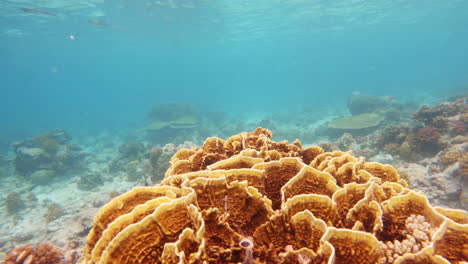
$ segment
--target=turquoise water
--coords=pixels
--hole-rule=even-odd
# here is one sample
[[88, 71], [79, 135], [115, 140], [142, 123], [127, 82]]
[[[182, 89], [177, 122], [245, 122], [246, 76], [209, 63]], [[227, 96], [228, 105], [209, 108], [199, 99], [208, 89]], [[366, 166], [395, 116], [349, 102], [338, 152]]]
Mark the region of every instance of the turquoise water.
[[[15, 247], [46, 242], [58, 245], [68, 254], [79, 257], [98, 210], [116, 196], [135, 187], [157, 184], [163, 179], [171, 158], [179, 148], [196, 148], [208, 137], [216, 136], [224, 139], [259, 126], [272, 130], [275, 141], [300, 139], [304, 146], [321, 144], [325, 151], [351, 150], [356, 157], [392, 165], [411, 183], [410, 188], [425, 194], [433, 205], [466, 209], [468, 204], [464, 160], [466, 149], [466, 97], [453, 102], [456, 95], [468, 95], [468, 0], [98, 0], [0, 0], [0, 262], [11, 255], [4, 255]], [[425, 103], [433, 106], [451, 100], [439, 109], [420, 107]], [[202, 162], [210, 162], [218, 157], [213, 155]]]
[[[234, 116], [246, 116], [259, 112], [277, 111], [306, 105], [311, 112], [326, 108], [346, 109], [345, 102], [354, 90], [366, 94], [395, 96], [403, 100], [422, 100], [431, 96], [440, 96], [468, 90], [468, 1], [458, 0], [398, 1], [366, 1], [362, 0], [320, 1], [240, 1], [214, 0], [68, 1], [55, 0], [25, 1], [0, 0], [0, 61], [1, 83], [0, 123], [4, 135], [22, 138], [55, 128], [80, 129], [122, 128], [142, 121], [152, 104], [171, 101], [192, 103], [221, 109]], [[57, 16], [24, 12], [18, 8], [31, 8], [51, 12]], [[87, 21], [96, 20], [107, 24], [102, 26]]]

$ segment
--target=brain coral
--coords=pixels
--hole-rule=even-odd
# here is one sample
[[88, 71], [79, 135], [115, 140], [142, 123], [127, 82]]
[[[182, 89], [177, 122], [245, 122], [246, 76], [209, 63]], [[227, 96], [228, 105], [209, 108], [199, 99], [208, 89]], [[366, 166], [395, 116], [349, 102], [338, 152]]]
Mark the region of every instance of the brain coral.
[[466, 211], [433, 208], [424, 196], [408, 189], [406, 183], [391, 166], [365, 161], [346, 152], [325, 152], [319, 147], [302, 148], [300, 142], [274, 142], [270, 131], [259, 127], [254, 132], [238, 134], [225, 140], [209, 137], [201, 148], [179, 150], [171, 159], [171, 165], [161, 183], [153, 187], [138, 187], [116, 198], [102, 208], [94, 220], [94, 225], [88, 236], [83, 263], [247, 263], [329, 263], [460, 263], [468, 261], [468, 215]]

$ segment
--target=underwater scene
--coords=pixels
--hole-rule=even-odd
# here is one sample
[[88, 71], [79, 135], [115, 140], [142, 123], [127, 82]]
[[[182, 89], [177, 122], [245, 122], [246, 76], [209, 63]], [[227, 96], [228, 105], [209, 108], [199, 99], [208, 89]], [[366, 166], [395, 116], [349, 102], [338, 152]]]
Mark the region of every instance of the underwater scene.
[[468, 262], [468, 0], [255, 0], [0, 0], [0, 263], [11, 264], [218, 264], [459, 264]]

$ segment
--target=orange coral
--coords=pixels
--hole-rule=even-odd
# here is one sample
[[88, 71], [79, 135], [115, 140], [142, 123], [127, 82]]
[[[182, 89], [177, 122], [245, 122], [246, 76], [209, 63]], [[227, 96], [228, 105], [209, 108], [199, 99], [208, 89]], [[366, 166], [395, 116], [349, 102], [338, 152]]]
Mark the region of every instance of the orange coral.
[[458, 161], [461, 159], [462, 155], [459, 151], [445, 151], [440, 157], [440, 162], [444, 165], [449, 165]]
[[44, 243], [42, 243], [35, 246], [31, 245], [27, 245], [14, 249], [7, 253], [4, 263], [7, 264], [63, 264], [65, 263], [63, 253], [59, 249], [52, 245]]
[[[376, 163], [369, 163], [346, 152], [323, 153], [323, 149], [316, 147], [302, 148], [301, 143], [274, 142], [270, 131], [258, 127], [254, 132], [238, 134], [225, 141], [217, 138], [209, 138], [202, 147], [189, 150], [181, 150], [174, 155], [164, 180], [155, 187], [137, 188], [114, 199], [99, 212], [87, 240], [84, 259], [85, 264], [129, 263], [280, 263], [285, 264], [304, 263], [415, 263], [413, 259], [433, 261], [428, 263], [460, 262], [468, 260], [463, 244], [468, 246], [466, 225], [461, 222], [467, 212], [459, 211], [438, 211], [429, 205], [425, 197], [410, 190], [393, 167]], [[396, 253], [402, 243], [411, 246], [411, 256]], [[409, 236], [419, 238], [405, 243]]]

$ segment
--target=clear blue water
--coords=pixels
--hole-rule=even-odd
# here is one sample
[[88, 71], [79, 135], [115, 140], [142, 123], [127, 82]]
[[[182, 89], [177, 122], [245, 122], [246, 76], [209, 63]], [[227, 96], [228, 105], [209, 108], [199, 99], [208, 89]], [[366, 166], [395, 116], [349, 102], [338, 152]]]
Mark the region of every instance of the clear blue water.
[[[151, 105], [161, 102], [178, 101], [218, 107], [234, 115], [245, 115], [259, 111], [275, 111], [304, 105], [317, 110], [325, 107], [344, 108], [346, 100], [353, 91], [376, 95], [388, 95], [417, 100], [429, 95], [441, 95], [468, 90], [468, 0], [428, 0], [422, 1], [402, 0], [339, 0], [335, 1], [275, 0], [244, 1], [228, 0], [127, 0], [80, 1], [50, 0], [24, 1], [0, 0], [0, 75], [1, 82], [0, 123], [2, 134], [22, 138], [53, 128], [76, 129], [120, 128], [143, 120]], [[52, 12], [58, 16], [22, 12], [19, 7], [33, 8]], [[89, 23], [90, 19], [106, 22], [108, 26]]]

